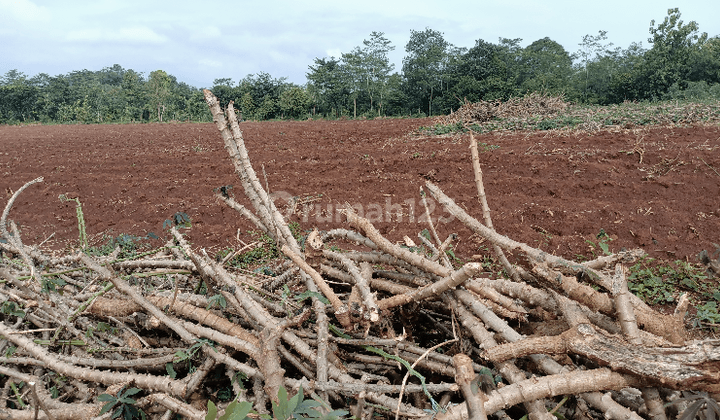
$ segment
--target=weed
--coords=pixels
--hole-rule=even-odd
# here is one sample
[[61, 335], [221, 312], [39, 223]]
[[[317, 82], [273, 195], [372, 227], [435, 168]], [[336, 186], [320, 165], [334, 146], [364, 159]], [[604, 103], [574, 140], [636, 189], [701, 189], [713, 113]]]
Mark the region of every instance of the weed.
[[141, 392], [141, 389], [135, 388], [131, 388], [125, 391], [125, 386], [118, 391], [117, 396], [106, 394], [102, 394], [98, 397], [98, 401], [106, 403], [101, 410], [100, 415], [105, 414], [117, 406], [117, 408], [111, 413], [111, 419], [122, 418], [125, 420], [146, 419], [145, 413], [141, 410], [134, 406], [136, 402], [131, 396]]
[[650, 304], [669, 304], [675, 302], [677, 296], [683, 292], [690, 292], [695, 298], [706, 302], [697, 307], [698, 313], [694, 326], [700, 326], [701, 322], [715, 323], [720, 322], [720, 314], [718, 314], [716, 301], [720, 300], [720, 293], [716, 289], [716, 285], [709, 281], [707, 276], [702, 268], [683, 261], [665, 262], [659, 262], [650, 258], [645, 258], [629, 268], [628, 285], [629, 290]]
[[26, 314], [15, 302], [9, 301], [5, 301], [0, 308], [0, 313], [6, 315], [10, 315], [15, 316], [20, 318], [24, 318]]
[[597, 105], [569, 104], [548, 117], [541, 117], [538, 112], [508, 113], [478, 120], [456, 121], [453, 114], [443, 118], [450, 123], [440, 123], [427, 127], [422, 127], [418, 130], [421, 134], [440, 135], [464, 132], [467, 124], [476, 134], [504, 130], [512, 131], [566, 129], [595, 130], [611, 126], [619, 126], [628, 128], [636, 126], [661, 125], [683, 125], [701, 122], [717, 122], [720, 118], [720, 102], [711, 98], [704, 99], [690, 99], [635, 103], [627, 102], [621, 104], [605, 106]]
[[437, 124], [433, 126], [429, 127], [420, 127], [418, 131], [424, 132], [431, 135], [443, 135], [447, 134], [460, 133], [466, 131], [461, 122], [447, 125]]
[[[255, 247], [230, 259], [227, 263], [231, 266], [243, 269], [248, 269], [252, 267], [265, 264], [279, 257], [280, 252], [275, 241], [267, 234], [255, 231], [247, 232], [252, 236], [254, 241], [259, 244]], [[302, 248], [306, 236], [297, 222], [292, 222], [288, 224], [291, 233]], [[221, 260], [233, 250], [228, 248], [218, 253], [216, 257]], [[273, 276], [276, 274], [265, 267], [260, 267], [258, 272], [262, 272], [267, 275]]]
[[103, 237], [106, 241], [103, 245], [97, 246], [92, 246], [86, 249], [86, 254], [93, 256], [105, 256], [110, 254], [117, 248], [121, 249], [118, 255], [118, 259], [131, 258], [135, 258], [137, 255], [137, 251], [143, 246], [142, 241], [148, 237], [139, 237], [127, 234], [121, 234], [114, 238], [105, 236]]
[[[720, 407], [715, 399], [711, 398], [706, 392], [701, 392], [695, 393], [683, 391], [682, 393], [683, 397], [674, 401], [673, 404], [684, 402], [688, 404], [687, 408], [683, 411], [681, 416], [678, 416], [679, 420], [692, 420], [696, 418], [704, 418], [707, 420], [714, 420], [720, 418]], [[704, 416], [699, 415], [702, 408], [706, 408], [703, 412]]]
[[211, 341], [206, 339], [198, 339], [186, 350], [180, 350], [175, 353], [173, 361], [165, 365], [169, 376], [174, 379], [178, 376], [174, 368], [174, 364], [178, 364], [187, 361], [188, 365], [188, 370], [191, 374], [195, 369], [192, 365], [192, 360], [202, 348], [202, 346], [206, 344], [212, 346], [215, 344]]
[[204, 420], [239, 420], [250, 419], [247, 414], [255, 413], [252, 409], [252, 403], [245, 401], [240, 402], [236, 401], [231, 402], [226, 409], [224, 415], [218, 418], [217, 415], [217, 408], [212, 401], [208, 400], [208, 412]]
[[[278, 402], [272, 401], [273, 417], [265, 414], [259, 416], [265, 420], [288, 420], [292, 419], [305, 420], [311, 419], [324, 420], [337, 420], [342, 419], [350, 413], [344, 410], [337, 410], [331, 411], [331, 408], [319, 400], [312, 400], [304, 399], [304, 393], [301, 385], [298, 391], [293, 397], [289, 398], [287, 390], [281, 386], [278, 392]], [[246, 401], [239, 402], [235, 401], [228, 406], [223, 416], [217, 418], [217, 408], [212, 401], [208, 401], [208, 413], [204, 420], [241, 420], [250, 419], [249, 414], [254, 414], [253, 418], [257, 417], [257, 413], [252, 410], [252, 404]], [[323, 407], [329, 412], [325, 415], [318, 407]]]
[[586, 241], [591, 247], [594, 258], [598, 256], [595, 251], [599, 249], [602, 251], [603, 255], [611, 255], [609, 247], [609, 243], [613, 239], [601, 228], [598, 234], [596, 235], [597, 243], [587, 240]]
[[694, 327], [700, 327], [703, 323], [710, 324], [715, 328], [720, 322], [720, 314], [718, 311], [717, 302], [714, 300], [706, 302], [702, 305], [697, 306], [697, 310], [696, 319], [694, 323]]
[[480, 142], [478, 140], [478, 151], [481, 153], [488, 152], [500, 148], [500, 146], [498, 145], [486, 144], [488, 143]]
[[176, 212], [170, 219], [166, 219], [163, 224], [163, 229], [168, 229], [174, 226], [182, 228], [191, 228], [191, 220], [190, 216], [183, 212]]

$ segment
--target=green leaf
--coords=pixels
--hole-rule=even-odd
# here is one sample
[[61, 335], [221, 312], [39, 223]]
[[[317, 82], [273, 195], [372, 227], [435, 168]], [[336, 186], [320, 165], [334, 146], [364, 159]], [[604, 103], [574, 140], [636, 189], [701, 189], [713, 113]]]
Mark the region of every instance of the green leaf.
[[131, 388], [124, 393], [122, 397], [125, 398], [136, 394], [142, 391], [141, 389], [135, 388]]
[[114, 400], [111, 402], [109, 402], [105, 404], [102, 408], [100, 413], [98, 414], [100, 415], [104, 414], [110, 411], [115, 405], [115, 401]]
[[173, 363], [171, 362], [170, 362], [166, 364], [166, 369], [168, 373], [168, 374], [172, 379], [176, 379], [177, 375], [177, 373], [174, 369]]
[[245, 419], [250, 412], [252, 412], [252, 404], [247, 401], [238, 402], [234, 400], [228, 407], [225, 412], [225, 414], [218, 420], [241, 420]]
[[322, 302], [322, 303], [327, 305], [330, 304], [329, 300], [324, 296], [318, 292], [306, 291], [296, 296], [296, 300], [299, 302], [302, 302], [307, 299], [313, 297], [315, 297]]
[[102, 394], [98, 396], [98, 401], [104, 402], [109, 401], [117, 401], [116, 397], [108, 394]]
[[281, 386], [278, 392], [278, 401], [276, 404], [273, 400], [272, 405], [274, 417], [279, 420], [285, 420], [289, 418], [290, 411], [287, 409], [288, 401], [287, 390]]
[[287, 407], [287, 412], [291, 415], [294, 413], [299, 403], [301, 403], [303, 398], [302, 390], [301, 386], [299, 390], [288, 402]]
[[[216, 418], [217, 412], [217, 408], [214, 403], [210, 400], [208, 400], [208, 411], [205, 417], [205, 420], [215, 420]], [[230, 407], [229, 405], [228, 408]]]

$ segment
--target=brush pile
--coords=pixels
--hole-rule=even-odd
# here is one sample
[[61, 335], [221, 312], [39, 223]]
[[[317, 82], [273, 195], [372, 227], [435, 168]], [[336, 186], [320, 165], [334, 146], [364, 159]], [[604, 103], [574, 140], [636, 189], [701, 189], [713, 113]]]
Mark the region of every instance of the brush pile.
[[[673, 418], [683, 411], [689, 420], [701, 409], [720, 411], [712, 396], [720, 394], [720, 349], [714, 341], [687, 342], [684, 321], [688, 300], [681, 297], [673, 314], [659, 313], [628, 292], [624, 266], [643, 255], [642, 251], [628, 251], [580, 263], [559, 258], [502, 235], [492, 230], [478, 163], [474, 173], [485, 212], [482, 224], [429, 181], [424, 188], [443, 208], [491, 244], [508, 278], [498, 278], [478, 263], [451, 261], [445, 251], [454, 238], [440, 239], [428, 214], [429, 235], [398, 245], [387, 240], [372, 224], [348, 206], [344, 212], [349, 228], [295, 236], [253, 171], [232, 104], [224, 112], [210, 91], [204, 93], [246, 195], [247, 207], [222, 192], [217, 197], [246, 217], [275, 241], [285, 258], [277, 264], [283, 273], [264, 283], [187, 244], [179, 226], [172, 227], [172, 240], [165, 247], [125, 260], [114, 255], [93, 257], [84, 252], [54, 258], [22, 243], [19, 232], [7, 216], [17, 196], [42, 178], [29, 182], [11, 197], [1, 218], [0, 312], [0, 419], [39, 419], [140, 418], [141, 410], [148, 418], [243, 419], [271, 413], [277, 419], [323, 417], [456, 419], [513, 418], [552, 419], [556, 416], [605, 419]], [[547, 101], [541, 108], [548, 110], [561, 105]], [[529, 112], [514, 104], [516, 113]], [[504, 255], [511, 252], [514, 265]]]
[[434, 123], [442, 125], [460, 124], [465, 125], [477, 125], [498, 119], [517, 119], [524, 120], [539, 116], [543, 118], [564, 112], [569, 106], [562, 96], [552, 96], [534, 92], [521, 97], [515, 97], [505, 101], [483, 101], [472, 103], [466, 100], [464, 104], [456, 111], [446, 116], [437, 117]]

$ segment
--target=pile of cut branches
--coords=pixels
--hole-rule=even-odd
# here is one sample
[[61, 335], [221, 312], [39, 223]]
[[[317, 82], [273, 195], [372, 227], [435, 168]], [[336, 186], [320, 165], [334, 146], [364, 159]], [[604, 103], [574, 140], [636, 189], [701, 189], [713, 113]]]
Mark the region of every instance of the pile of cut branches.
[[[476, 183], [483, 210], [483, 224], [462, 209], [436, 185], [428, 181], [423, 190], [476, 233], [489, 241], [508, 278], [486, 279], [480, 263], [452, 264], [445, 251], [455, 236], [442, 241], [428, 216], [430, 237], [419, 235], [420, 247], [408, 238], [403, 246], [391, 242], [348, 206], [344, 212], [350, 229], [311, 232], [299, 242], [257, 178], [250, 162], [231, 102], [224, 113], [210, 91], [204, 93], [250, 205], [246, 207], [225, 193], [217, 196], [273, 239], [284, 255], [284, 272], [265, 284], [188, 245], [179, 227], [171, 227], [172, 239], [166, 246], [124, 261], [113, 255], [97, 258], [82, 252], [54, 258], [22, 243], [17, 227], [6, 218], [18, 194], [43, 178], [29, 182], [11, 197], [1, 218], [0, 313], [0, 419], [36, 419], [139, 418], [141, 412], [151, 418], [228, 419], [272, 415], [279, 419], [327, 416], [437, 418], [446, 419], [519, 418], [550, 419], [561, 415], [577, 418], [662, 419], [682, 413], [690, 420], [701, 408], [720, 411], [713, 397], [720, 392], [720, 349], [714, 341], [686, 342], [684, 320], [688, 299], [681, 298], [673, 315], [659, 313], [628, 292], [624, 265], [643, 255], [638, 249], [579, 263], [554, 256], [499, 234], [492, 228], [473, 136], [471, 146]], [[519, 263], [512, 265], [505, 256], [509, 251]], [[281, 285], [285, 290], [280, 296], [273, 291]]]
[[497, 119], [528, 119], [532, 117], [542, 117], [554, 115], [565, 111], [569, 105], [562, 96], [551, 96], [541, 93], [533, 92], [521, 97], [514, 97], [504, 101], [481, 101], [473, 103], [466, 100], [464, 104], [456, 111], [446, 116], [440, 116], [435, 119], [435, 124], [447, 125], [456, 124], [469, 125], [480, 124]]
[[692, 101], [671, 101], [647, 103], [627, 102], [605, 106], [595, 105], [586, 105], [566, 102], [562, 96], [556, 97], [533, 93], [524, 97], [512, 98], [506, 101], [481, 101], [473, 104], [466, 100], [462, 107], [450, 115], [437, 117], [434, 121], [436, 127], [426, 127], [426, 131], [433, 131], [440, 127], [449, 127], [455, 131], [470, 128], [477, 132], [509, 132], [529, 130], [576, 130], [586, 132], [594, 132], [600, 130], [614, 130], [636, 129], [649, 126], [684, 126], [698, 124], [716, 124], [720, 119], [720, 101], [710, 100], [700, 102]]

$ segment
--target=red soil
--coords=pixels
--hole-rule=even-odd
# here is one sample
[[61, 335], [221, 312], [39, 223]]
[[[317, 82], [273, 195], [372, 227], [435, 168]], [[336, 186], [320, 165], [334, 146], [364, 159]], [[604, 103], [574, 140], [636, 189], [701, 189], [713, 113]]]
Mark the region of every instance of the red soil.
[[[512, 238], [562, 256], [592, 255], [588, 240], [595, 242], [601, 228], [612, 237], [611, 250], [641, 247], [654, 257], [695, 261], [700, 250], [714, 251], [713, 243], [720, 243], [720, 126], [605, 131], [594, 134], [525, 133], [480, 135], [477, 140], [488, 145], [480, 155], [488, 200], [496, 230]], [[162, 223], [178, 211], [193, 218], [189, 236], [194, 245], [212, 250], [239, 245], [235, 236], [249, 243], [251, 224], [214, 198], [213, 189], [232, 183], [237, 200], [248, 204], [214, 124], [149, 124], [129, 125], [0, 126], [0, 185], [4, 202], [27, 181], [44, 175], [44, 183], [31, 186], [19, 198], [9, 215], [20, 226], [25, 244], [37, 244], [54, 234], [45, 245], [58, 250], [77, 243], [78, 233], [74, 202], [60, 202], [59, 193], [81, 200], [88, 234], [99, 242], [102, 234], [166, 235]], [[429, 119], [363, 121], [251, 122], [241, 124], [254, 168], [263, 181], [263, 165], [271, 192], [277, 193], [281, 207], [291, 195], [305, 201], [291, 217], [305, 229], [343, 227], [336, 210], [346, 202], [358, 206], [390, 240], [399, 241], [405, 234], [414, 239], [427, 225], [418, 221], [423, 211], [418, 189], [429, 178], [477, 218], [481, 219], [466, 136], [434, 137], [408, 135], [419, 126], [433, 124]], [[456, 221], [436, 225], [441, 237], [458, 232], [457, 254], [465, 256], [487, 253], [484, 242]], [[449, 216], [431, 203], [434, 218]], [[396, 212], [405, 213], [399, 222]], [[414, 206], [414, 219], [408, 216]]]

